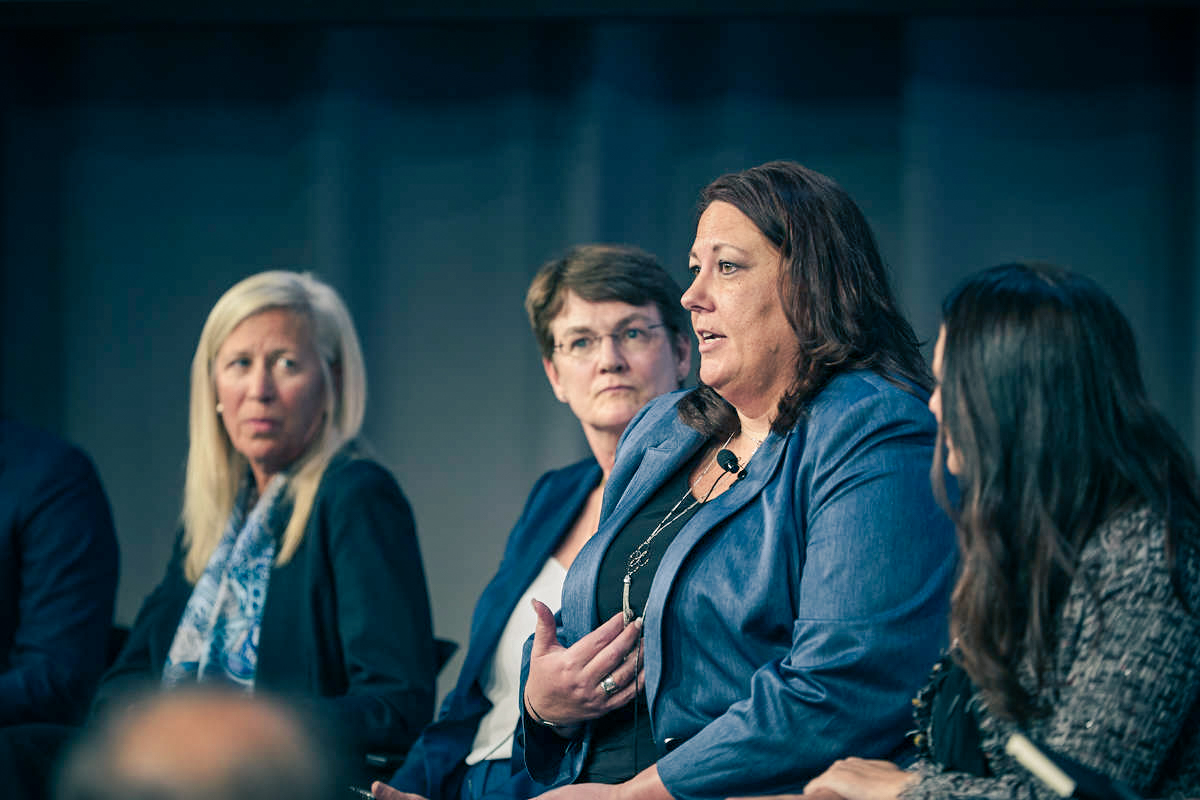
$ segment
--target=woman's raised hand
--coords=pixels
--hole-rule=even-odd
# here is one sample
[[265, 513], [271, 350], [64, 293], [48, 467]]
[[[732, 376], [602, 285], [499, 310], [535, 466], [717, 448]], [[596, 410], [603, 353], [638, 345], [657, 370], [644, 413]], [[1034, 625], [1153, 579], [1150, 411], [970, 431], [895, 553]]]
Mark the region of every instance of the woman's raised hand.
[[641, 617], [625, 626], [619, 613], [568, 648], [558, 643], [554, 615], [546, 605], [534, 599], [532, 603], [537, 619], [523, 703], [531, 716], [569, 735], [571, 727], [601, 716], [630, 702], [645, 683], [641, 661], [637, 656], [642, 628]]

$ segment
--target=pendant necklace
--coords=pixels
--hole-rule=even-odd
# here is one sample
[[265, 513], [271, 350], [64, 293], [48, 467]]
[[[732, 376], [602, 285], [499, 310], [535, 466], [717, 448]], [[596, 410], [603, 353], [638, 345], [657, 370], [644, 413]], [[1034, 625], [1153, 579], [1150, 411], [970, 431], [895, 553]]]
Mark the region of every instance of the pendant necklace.
[[[633, 621], [634, 616], [629, 597], [632, 578], [649, 560], [650, 544], [659, 534], [683, 517], [703, 501], [693, 496], [692, 502], [680, 511], [680, 507], [693, 491], [693, 484], [689, 483], [683, 494], [666, 515], [654, 528], [647, 538], [632, 551], [627, 562], [627, 571], [623, 578], [622, 601], [623, 618], [626, 626]], [[716, 455], [696, 478], [696, 482], [702, 480], [716, 462]], [[731, 434], [718, 452], [722, 452], [736, 434]], [[705, 502], [716, 487], [716, 481], [703, 498]], [[717, 481], [725, 474], [723, 470]]]

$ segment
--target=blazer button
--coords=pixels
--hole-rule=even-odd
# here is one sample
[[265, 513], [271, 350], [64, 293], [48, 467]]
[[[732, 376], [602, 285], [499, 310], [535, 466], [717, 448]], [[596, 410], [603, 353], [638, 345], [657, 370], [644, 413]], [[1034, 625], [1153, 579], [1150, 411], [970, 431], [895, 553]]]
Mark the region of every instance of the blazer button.
[[684, 739], [680, 737], [668, 737], [663, 740], [663, 745], [666, 752], [670, 752], [683, 743]]

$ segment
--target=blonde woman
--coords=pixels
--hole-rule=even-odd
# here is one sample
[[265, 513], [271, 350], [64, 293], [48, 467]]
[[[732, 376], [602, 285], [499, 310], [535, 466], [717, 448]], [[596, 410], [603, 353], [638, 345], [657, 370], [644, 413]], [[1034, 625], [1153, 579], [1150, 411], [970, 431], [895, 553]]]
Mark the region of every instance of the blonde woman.
[[427, 591], [410, 508], [390, 472], [360, 453], [356, 443], [365, 409], [365, 370], [358, 340], [346, 307], [333, 289], [309, 275], [274, 270], [249, 277], [227, 291], [206, 320], [192, 365], [190, 439], [180, 538], [164, 579], [142, 607], [127, 644], [102, 685], [97, 703], [111, 697], [131, 680], [160, 679], [166, 687], [213, 680], [319, 698], [363, 750], [404, 751], [431, 716], [436, 672]]

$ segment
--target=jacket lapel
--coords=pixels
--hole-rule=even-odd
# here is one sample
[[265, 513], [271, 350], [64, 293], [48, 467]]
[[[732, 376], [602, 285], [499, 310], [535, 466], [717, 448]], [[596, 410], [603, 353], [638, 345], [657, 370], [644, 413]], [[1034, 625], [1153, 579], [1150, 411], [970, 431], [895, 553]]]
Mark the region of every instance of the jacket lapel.
[[583, 635], [604, 621], [598, 619], [596, 592], [600, 563], [616, 535], [659, 486], [695, 452], [705, 439], [698, 432], [678, 422], [672, 422], [657, 442], [629, 444], [645, 448], [641, 459], [624, 461], [615, 466], [603, 499], [600, 529], [576, 559], [571, 572], [581, 577], [579, 590], [582, 594], [582, 615], [573, 626], [566, 620], [568, 628], [575, 628]]
[[530, 521], [530, 528], [536, 528], [526, 542], [532, 547], [525, 551], [517, 564], [507, 565], [505, 576], [497, 575], [484, 593], [488, 604], [477, 627], [478, 633], [469, 643], [467, 656], [460, 672], [459, 685], [468, 686], [477, 680], [485, 664], [485, 659], [490, 659], [514, 609], [521, 596], [541, 571], [545, 563], [571, 528], [582, 509], [587, 497], [599, 481], [599, 467], [588, 472], [589, 480], [578, 481], [569, 495], [548, 512]]
[[652, 711], [662, 676], [662, 623], [666, 604], [681, 569], [691, 551], [725, 521], [756, 498], [779, 469], [787, 440], [794, 436], [794, 432], [785, 439], [773, 434], [769, 435], [746, 465], [747, 475], [721, 494], [703, 505], [670, 544], [653, 578], [644, 616], [644, 642], [647, 700]]

